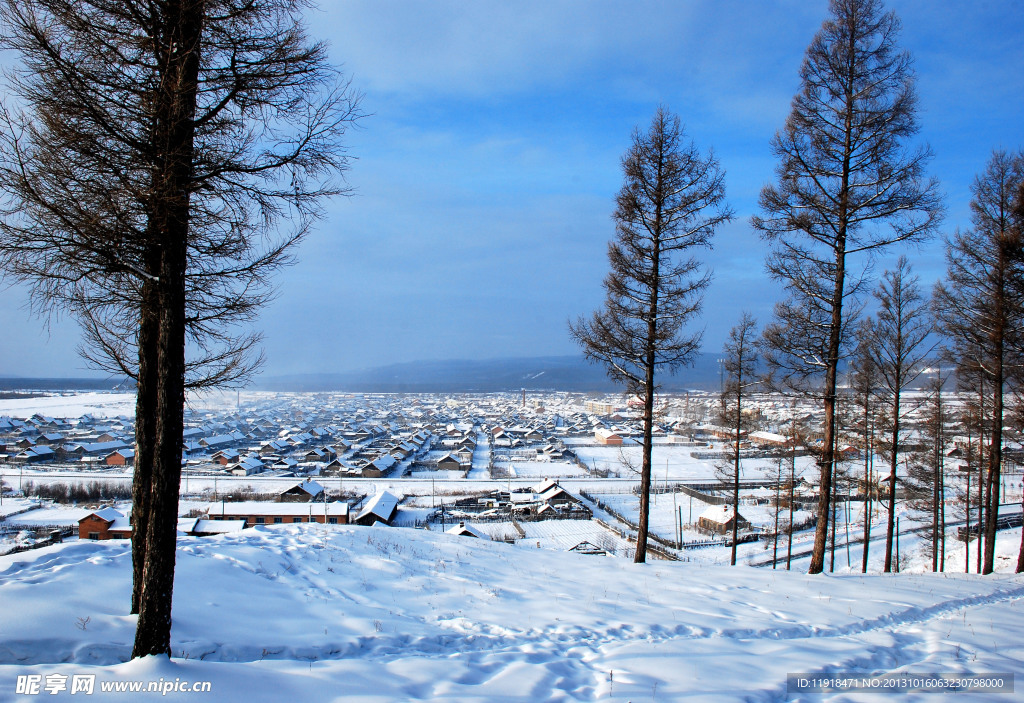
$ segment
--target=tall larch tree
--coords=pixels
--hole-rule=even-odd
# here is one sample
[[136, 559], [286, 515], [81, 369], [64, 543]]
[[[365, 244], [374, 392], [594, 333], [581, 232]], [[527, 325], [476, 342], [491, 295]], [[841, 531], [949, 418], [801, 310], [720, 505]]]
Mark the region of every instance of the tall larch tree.
[[848, 298], [855, 293], [862, 278], [851, 267], [895, 242], [920, 241], [931, 234], [940, 219], [941, 207], [936, 183], [925, 179], [924, 167], [931, 154], [927, 148], [908, 150], [905, 143], [918, 131], [913, 73], [909, 54], [896, 45], [901, 22], [877, 0], [831, 0], [828, 17], [807, 50], [800, 72], [801, 85], [784, 128], [772, 139], [772, 150], [778, 159], [777, 182], [762, 189], [759, 203], [763, 214], [752, 218], [752, 223], [772, 248], [766, 265], [770, 274], [785, 285], [789, 310], [810, 312], [815, 324], [826, 324], [824, 357], [815, 359], [824, 413], [816, 534], [809, 573], [822, 572], [827, 539], [836, 429], [836, 388]]
[[947, 276], [935, 289], [934, 302], [942, 327], [963, 367], [971, 371], [969, 376], [987, 396], [984, 403], [988, 420], [987, 463], [984, 481], [982, 574], [993, 572], [999, 503], [999, 491], [1007, 394], [1014, 388], [1019, 388], [1024, 366], [1024, 241], [1020, 203], [1024, 181], [1024, 154], [999, 151], [993, 154], [985, 171], [973, 182], [971, 208], [972, 228], [958, 231], [946, 241]]
[[658, 371], [672, 372], [690, 363], [700, 348], [702, 332], [686, 329], [696, 321], [710, 277], [697, 253], [710, 247], [716, 228], [733, 217], [725, 202], [724, 174], [711, 152], [706, 155], [685, 138], [679, 118], [662, 107], [657, 110], [647, 130], [634, 129], [631, 145], [622, 160], [624, 181], [613, 217], [616, 237], [607, 245], [611, 270], [604, 280], [605, 304], [588, 319], [582, 317], [568, 327], [589, 360], [603, 365], [611, 379], [624, 385], [627, 392], [638, 396], [643, 404], [642, 419], [643, 425], [639, 525], [635, 562], [646, 561], [651, 484], [654, 410]]
[[270, 275], [290, 260], [290, 253], [321, 212], [323, 198], [346, 190], [334, 179], [348, 161], [340, 138], [354, 117], [355, 101], [337, 72], [328, 63], [325, 45], [308, 40], [302, 22], [305, 0], [4, 0], [0, 5], [3, 46], [21, 57], [21, 64], [7, 75], [7, 85], [18, 104], [5, 106], [0, 151], [3, 188], [2, 262], [8, 273], [31, 284], [35, 300], [78, 315], [88, 333], [106, 340], [105, 331], [123, 331], [128, 341], [89, 352], [133, 372], [138, 382], [135, 483], [133, 489], [133, 555], [136, 580], [133, 607], [139, 614], [133, 656], [169, 653], [177, 507], [181, 465], [183, 408], [188, 377], [187, 339], [200, 351], [213, 349], [217, 337], [228, 346], [205, 357], [230, 377], [251, 336], [229, 330], [266, 299]]

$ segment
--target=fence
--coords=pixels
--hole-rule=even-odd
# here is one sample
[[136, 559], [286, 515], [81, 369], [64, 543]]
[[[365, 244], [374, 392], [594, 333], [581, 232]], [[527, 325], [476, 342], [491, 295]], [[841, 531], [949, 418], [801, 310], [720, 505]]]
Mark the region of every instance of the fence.
[[576, 509], [561, 511], [547, 511], [542, 514], [526, 513], [514, 514], [506, 510], [489, 509], [496, 511], [489, 514], [490, 510], [485, 510], [478, 513], [471, 510], [460, 510], [455, 512], [436, 510], [427, 515], [423, 520], [416, 520], [417, 524], [429, 524], [441, 522], [454, 523], [461, 521], [471, 521], [479, 523], [508, 522], [540, 522], [550, 520], [590, 520], [593, 516], [592, 512], [584, 507]]
[[[648, 549], [655, 552], [664, 559], [675, 560], [677, 557], [667, 550], [673, 549], [674, 545], [651, 532], [648, 532]], [[635, 531], [639, 531], [639, 526], [635, 523], [627, 518], [616, 510], [596, 497], [586, 492], [581, 490], [580, 493], [584, 498], [590, 501]], [[626, 538], [635, 540], [635, 537], [628, 537]]]
[[[1016, 514], [1001, 515], [997, 517], [996, 524], [996, 530], [1002, 530], [1021, 526], [1024, 522], [1024, 513], [1014, 513]], [[959, 541], [966, 541], [968, 536], [972, 539], [979, 534], [981, 526], [977, 524], [972, 524], [969, 530], [964, 526], [959, 527], [957, 532]]]
[[728, 503], [727, 499], [717, 496], [702, 492], [693, 488], [686, 486], [678, 486], [679, 492], [699, 500], [710, 505], [724, 505]]
[[77, 532], [77, 528], [73, 526], [46, 526], [42, 527], [34, 527], [33, 530], [38, 531], [49, 529], [49, 535], [44, 539], [31, 544], [15, 546], [2, 553], [5, 555], [15, 554], [55, 544], [61, 543], [64, 537], [71, 536]]

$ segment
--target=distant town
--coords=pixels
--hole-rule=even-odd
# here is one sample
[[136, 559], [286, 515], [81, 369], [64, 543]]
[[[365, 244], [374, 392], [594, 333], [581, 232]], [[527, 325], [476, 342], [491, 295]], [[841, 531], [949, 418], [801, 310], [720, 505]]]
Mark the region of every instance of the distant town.
[[[279, 524], [383, 524], [443, 531], [526, 546], [629, 557], [638, 527], [639, 424], [636, 399], [611, 393], [525, 392], [479, 394], [225, 393], [196, 401], [189, 410], [184, 434], [179, 533], [203, 536]], [[718, 562], [727, 558], [734, 519], [744, 562], [777, 566], [804, 557], [813, 533], [818, 471], [814, 459], [820, 438], [804, 428], [814, 428], [818, 405], [765, 394], [751, 396], [741, 437], [741, 499], [737, 510], [732, 508], [728, 472], [735, 430], [721, 424], [721, 397], [707, 391], [660, 396], [653, 463], [652, 548], [653, 558]], [[129, 539], [132, 532], [130, 513], [134, 420], [130, 414], [61, 416], [34, 413], [27, 417], [0, 416], [3, 551], [20, 550], [62, 539]], [[877, 526], [887, 492], [887, 462], [864, 451], [863, 428], [851, 414], [843, 436], [836, 527], [841, 567], [859, 561], [865, 521], [876, 523], [871, 539], [885, 536]], [[953, 427], [948, 444], [948, 526], [971, 540], [969, 472], [955, 470], [970, 440]], [[1005, 527], [1020, 524], [1021, 445], [1007, 440], [1002, 484]], [[928, 516], [915, 508], [913, 481], [901, 474], [897, 490], [904, 530], [902, 560], [912, 559]], [[920, 449], [922, 416], [911, 414], [901, 450], [908, 455]], [[94, 396], [130, 402], [129, 394], [100, 393]], [[69, 406], [82, 396], [69, 394]]]

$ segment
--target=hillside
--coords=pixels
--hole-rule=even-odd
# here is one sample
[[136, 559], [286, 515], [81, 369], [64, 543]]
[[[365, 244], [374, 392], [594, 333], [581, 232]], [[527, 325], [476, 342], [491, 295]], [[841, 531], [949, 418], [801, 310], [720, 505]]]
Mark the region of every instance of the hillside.
[[[1017, 635], [1024, 627], [1024, 579], [1006, 573], [990, 577], [927, 574], [809, 576], [802, 573], [678, 563], [633, 564], [624, 560], [528, 549], [421, 531], [387, 528], [282, 526], [211, 538], [180, 538], [171, 661], [151, 658], [128, 663], [135, 619], [125, 614], [130, 590], [130, 554], [127, 542], [71, 542], [0, 559], [0, 700], [12, 700], [17, 676], [95, 674], [96, 692], [89, 700], [126, 700], [123, 694], [100, 692], [103, 683], [130, 681], [211, 681], [212, 701], [506, 701], [783, 700], [787, 692], [787, 674], [847, 671], [982, 674], [1020, 671], [1024, 648]], [[197, 695], [138, 695], [133, 700], [197, 700]], [[848, 700], [848, 694], [814, 694], [788, 700]], [[933, 694], [917, 692], [910, 699], [933, 700]]]

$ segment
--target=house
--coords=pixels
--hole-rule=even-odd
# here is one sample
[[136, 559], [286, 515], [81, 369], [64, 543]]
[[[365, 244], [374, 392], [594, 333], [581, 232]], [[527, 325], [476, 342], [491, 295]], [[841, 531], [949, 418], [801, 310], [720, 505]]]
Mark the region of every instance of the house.
[[129, 518], [119, 511], [112, 507], [106, 507], [81, 518], [78, 522], [80, 539], [100, 540], [119, 539], [131, 539], [132, 529]]
[[278, 497], [281, 502], [307, 502], [323, 501], [325, 495], [323, 486], [317, 482], [311, 479], [306, 480], [282, 492]]
[[737, 529], [745, 529], [750, 527], [750, 522], [737, 513], [731, 504], [710, 506], [698, 517], [697, 523], [698, 528], [724, 535], [731, 532], [733, 528], [733, 521], [737, 522]]
[[576, 504], [580, 503], [579, 499], [567, 492], [556, 482], [551, 479], [546, 479], [540, 483], [530, 488], [533, 493], [538, 494], [540, 500], [547, 504], [554, 506]]
[[327, 448], [314, 448], [307, 451], [303, 458], [305, 462], [327, 462], [335, 458], [332, 451]]
[[283, 457], [274, 462], [270, 467], [271, 471], [279, 472], [279, 475], [284, 475], [289, 473], [293, 473], [298, 470], [298, 461], [290, 457]]
[[242, 459], [237, 463], [226, 468], [231, 474], [239, 476], [247, 476], [257, 473], [261, 473], [265, 470], [265, 466], [258, 456], [249, 456]]
[[27, 463], [45, 461], [51, 461], [57, 458], [56, 452], [50, 446], [32, 446], [19, 453], [14, 457], [15, 461]]
[[369, 526], [381, 521], [389, 526], [397, 513], [399, 498], [386, 491], [382, 491], [368, 500], [366, 504], [354, 520], [355, 524]]
[[615, 446], [622, 445], [623, 441], [622, 437], [618, 434], [606, 428], [599, 428], [594, 431], [595, 438], [599, 444]]
[[448, 534], [490, 540], [489, 536], [478, 529], [470, 525], [466, 525], [464, 522], [460, 522], [459, 524], [445, 531]]
[[761, 446], [786, 447], [791, 446], [792, 438], [784, 435], [763, 431], [755, 431], [749, 433], [748, 438], [753, 444]]
[[70, 456], [75, 456], [80, 458], [88, 456], [105, 457], [115, 450], [131, 448], [129, 444], [123, 441], [117, 440], [103, 441], [69, 444], [64, 447], [65, 452]]
[[339, 459], [334, 459], [321, 469], [321, 475], [342, 476], [350, 476], [352, 477], [361, 476], [362, 474], [359, 470], [347, 464]]
[[49, 432], [39, 435], [36, 439], [36, 443], [39, 445], [57, 445], [64, 441], [64, 436], [60, 433]]
[[368, 463], [362, 470], [362, 477], [380, 477], [393, 468], [398, 463], [394, 456], [386, 454]]
[[226, 449], [228, 450], [219, 450], [212, 455], [211, 459], [215, 462], [223, 466], [239, 462], [240, 458], [240, 453], [236, 450]]
[[285, 453], [291, 451], [293, 448], [291, 444], [283, 440], [274, 440], [266, 443], [260, 446], [258, 453], [262, 456]]
[[459, 458], [449, 453], [437, 460], [437, 470], [453, 470], [457, 471], [464, 468]]
[[109, 466], [130, 466], [134, 464], [135, 451], [131, 449], [118, 449], [105, 457], [104, 463]]
[[240, 440], [235, 435], [229, 434], [223, 434], [199, 439], [198, 444], [203, 448], [209, 450], [214, 450], [226, 448]]

